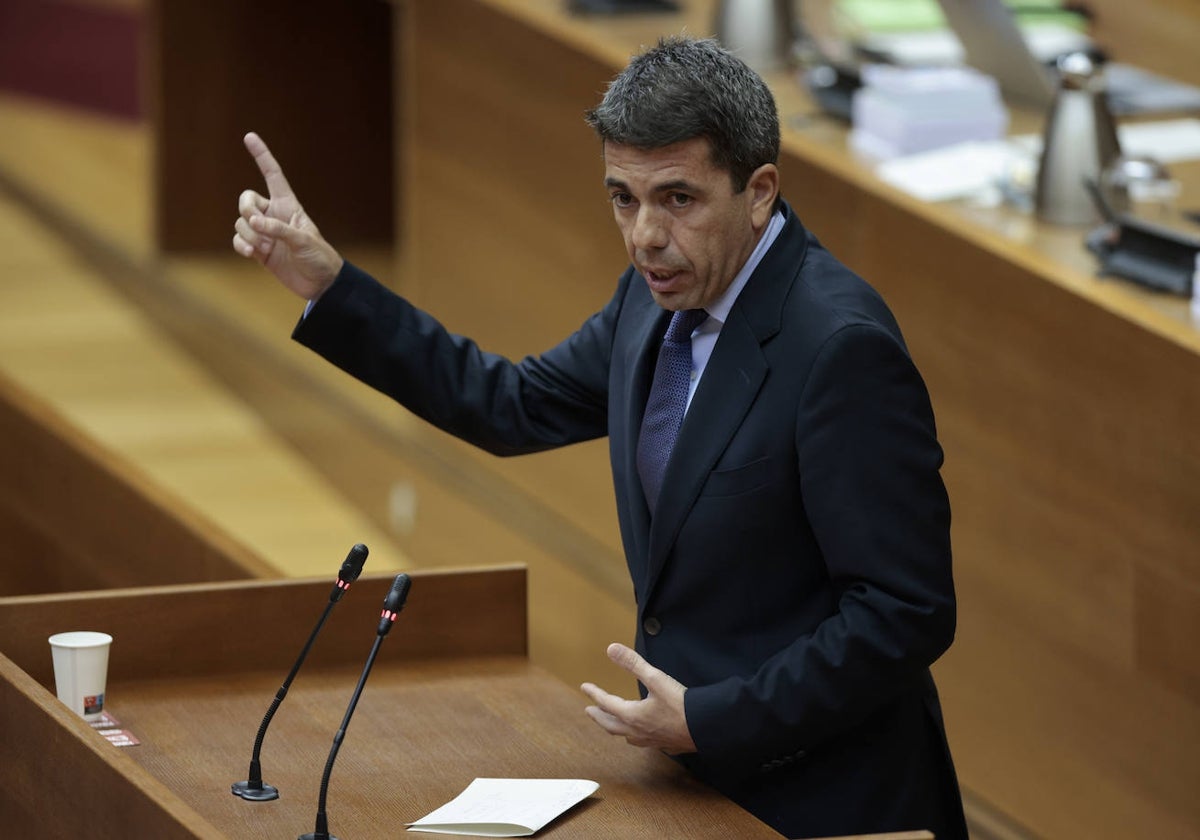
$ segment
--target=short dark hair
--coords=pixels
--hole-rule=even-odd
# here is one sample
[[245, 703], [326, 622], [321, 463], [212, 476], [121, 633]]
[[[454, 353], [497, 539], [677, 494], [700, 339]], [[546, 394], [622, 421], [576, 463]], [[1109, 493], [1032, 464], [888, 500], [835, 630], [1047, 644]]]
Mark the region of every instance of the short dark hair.
[[780, 129], [774, 97], [760, 76], [713, 39], [698, 39], [676, 36], [661, 38], [657, 45], [634, 57], [626, 68], [611, 81], [599, 105], [586, 113], [586, 120], [602, 140], [644, 149], [654, 149], [702, 136], [709, 141], [714, 164], [730, 173], [735, 193], [744, 190], [752, 173], [762, 165], [779, 161]]

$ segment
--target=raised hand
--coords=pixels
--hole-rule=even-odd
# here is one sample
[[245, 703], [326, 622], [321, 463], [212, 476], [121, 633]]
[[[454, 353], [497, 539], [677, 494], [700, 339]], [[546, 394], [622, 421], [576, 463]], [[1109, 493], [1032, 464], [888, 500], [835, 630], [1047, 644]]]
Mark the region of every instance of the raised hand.
[[644, 699], [628, 700], [608, 693], [591, 683], [585, 683], [580, 687], [596, 705], [586, 707], [587, 714], [608, 733], [623, 737], [633, 746], [656, 748], [670, 754], [695, 752], [696, 748], [688, 729], [684, 709], [684, 694], [687, 688], [664, 672], [652, 666], [634, 650], [624, 645], [613, 643], [607, 649], [608, 656], [615, 663], [634, 675], [648, 691]]
[[343, 260], [336, 250], [326, 241], [300, 204], [279, 165], [264, 142], [253, 132], [244, 137], [245, 146], [257, 164], [267, 187], [267, 197], [248, 189], [239, 196], [239, 217], [236, 222], [232, 248], [241, 256], [256, 259], [275, 275], [284, 286], [306, 300], [315, 300], [332, 284], [342, 266]]

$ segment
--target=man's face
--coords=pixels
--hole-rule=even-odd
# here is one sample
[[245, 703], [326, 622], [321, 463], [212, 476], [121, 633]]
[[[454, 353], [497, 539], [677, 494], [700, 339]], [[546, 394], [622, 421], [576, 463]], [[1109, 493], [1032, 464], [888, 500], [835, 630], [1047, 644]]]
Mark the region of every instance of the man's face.
[[647, 150], [606, 141], [604, 148], [606, 168], [605, 184], [631, 261], [645, 279], [657, 304], [672, 311], [704, 307], [719, 299], [749, 256], [768, 221], [779, 183], [775, 166], [768, 163], [754, 172], [746, 189], [735, 195], [730, 173], [713, 165], [708, 139], [694, 138], [665, 147]]

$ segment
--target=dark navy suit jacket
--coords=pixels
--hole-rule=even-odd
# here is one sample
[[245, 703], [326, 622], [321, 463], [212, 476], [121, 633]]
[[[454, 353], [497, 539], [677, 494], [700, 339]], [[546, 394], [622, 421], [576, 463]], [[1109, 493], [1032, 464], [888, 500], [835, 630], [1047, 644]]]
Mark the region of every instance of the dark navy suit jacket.
[[966, 837], [959, 793], [929, 665], [952, 643], [955, 625], [948, 501], [939, 472], [942, 460], [927, 392], [886, 304], [870, 287], [822, 248], [785, 204], [786, 225], [735, 301], [686, 416], [651, 520], [635, 467], [636, 442], [657, 352], [668, 319], [632, 266], [624, 272], [609, 303], [562, 343], [543, 354], [514, 363], [457, 336], [349, 264], [294, 333], [298, 340], [435, 425], [499, 455], [527, 453], [608, 435], [620, 530], [638, 607], [637, 648], [649, 662], [684, 683], [688, 725], [699, 752], [681, 759], [699, 776], [787, 835], [809, 836], [925, 828], [942, 838]]

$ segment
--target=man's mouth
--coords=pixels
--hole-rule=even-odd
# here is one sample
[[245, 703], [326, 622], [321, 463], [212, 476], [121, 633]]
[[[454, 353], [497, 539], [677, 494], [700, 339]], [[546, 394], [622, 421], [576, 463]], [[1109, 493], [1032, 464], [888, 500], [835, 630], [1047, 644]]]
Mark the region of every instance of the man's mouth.
[[681, 274], [681, 270], [673, 269], [654, 270], [648, 269], [643, 269], [643, 275], [650, 284], [654, 286], [669, 285], [675, 278]]

